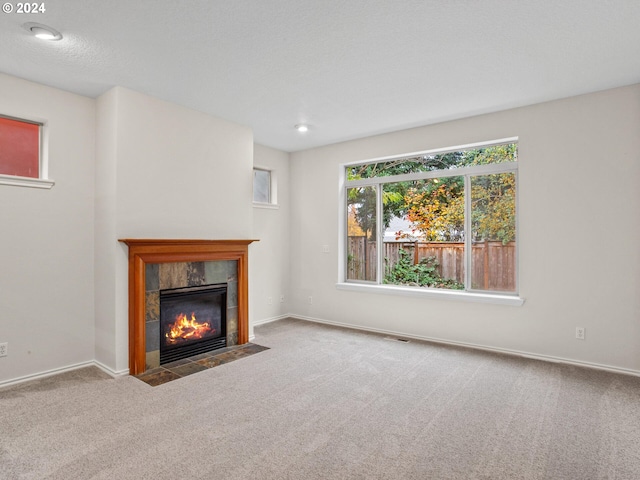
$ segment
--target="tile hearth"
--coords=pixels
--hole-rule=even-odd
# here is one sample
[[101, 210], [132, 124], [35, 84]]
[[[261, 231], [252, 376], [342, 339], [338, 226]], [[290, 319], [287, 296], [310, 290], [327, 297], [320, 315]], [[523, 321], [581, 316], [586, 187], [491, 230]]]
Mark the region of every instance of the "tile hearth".
[[152, 386], [156, 386], [205, 370], [235, 361], [269, 349], [270, 348], [251, 343], [223, 348], [195, 356], [165, 364], [159, 367], [150, 369], [135, 377]]

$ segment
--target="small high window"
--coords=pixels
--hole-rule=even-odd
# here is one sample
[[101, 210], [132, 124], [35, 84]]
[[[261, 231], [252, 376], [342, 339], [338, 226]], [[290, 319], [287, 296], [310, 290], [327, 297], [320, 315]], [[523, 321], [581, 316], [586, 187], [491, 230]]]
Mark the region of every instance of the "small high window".
[[51, 188], [54, 182], [47, 179], [46, 170], [46, 164], [43, 160], [43, 150], [42, 146], [43, 132], [43, 124], [39, 122], [0, 115], [0, 184], [25, 186], [43, 188]]
[[40, 178], [40, 129], [41, 125], [36, 123], [10, 118], [0, 116], [0, 174], [33, 178]]
[[277, 205], [277, 193], [275, 181], [275, 172], [268, 169], [255, 167], [253, 170], [253, 202], [259, 206], [273, 206]]

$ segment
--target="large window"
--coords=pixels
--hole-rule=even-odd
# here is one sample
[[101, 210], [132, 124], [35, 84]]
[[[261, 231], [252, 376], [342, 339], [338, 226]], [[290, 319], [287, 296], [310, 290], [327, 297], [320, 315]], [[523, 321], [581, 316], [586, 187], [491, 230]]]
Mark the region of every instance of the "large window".
[[486, 144], [479, 146], [419, 154], [345, 166], [346, 227], [345, 250], [346, 256], [345, 281], [355, 283], [398, 285], [421, 288], [517, 294], [516, 233], [517, 143]]

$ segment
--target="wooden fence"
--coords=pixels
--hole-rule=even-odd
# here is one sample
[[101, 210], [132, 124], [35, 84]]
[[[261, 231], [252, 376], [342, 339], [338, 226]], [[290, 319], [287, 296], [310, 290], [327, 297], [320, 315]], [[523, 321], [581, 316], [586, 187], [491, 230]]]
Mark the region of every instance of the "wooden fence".
[[[516, 246], [515, 242], [510, 242], [505, 245], [500, 242], [485, 241], [472, 244], [472, 288], [476, 289], [496, 291], [515, 291], [515, 258]], [[435, 257], [438, 264], [437, 271], [444, 279], [453, 279], [464, 284], [465, 279], [464, 262], [464, 243], [458, 242], [383, 242], [385, 267], [388, 272], [398, 262], [400, 250], [405, 250], [412, 255], [414, 263], [418, 263], [422, 258]], [[350, 236], [348, 243], [348, 279], [376, 281], [377, 260], [376, 243], [360, 236]]]

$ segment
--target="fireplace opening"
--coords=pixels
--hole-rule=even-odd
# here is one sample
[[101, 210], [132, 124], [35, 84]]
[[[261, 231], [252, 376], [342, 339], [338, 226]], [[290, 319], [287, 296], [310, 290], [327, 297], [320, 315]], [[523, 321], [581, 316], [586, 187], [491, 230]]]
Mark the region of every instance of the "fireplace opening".
[[217, 284], [192, 287], [160, 290], [160, 365], [173, 361], [225, 347], [226, 339], [227, 284]]

